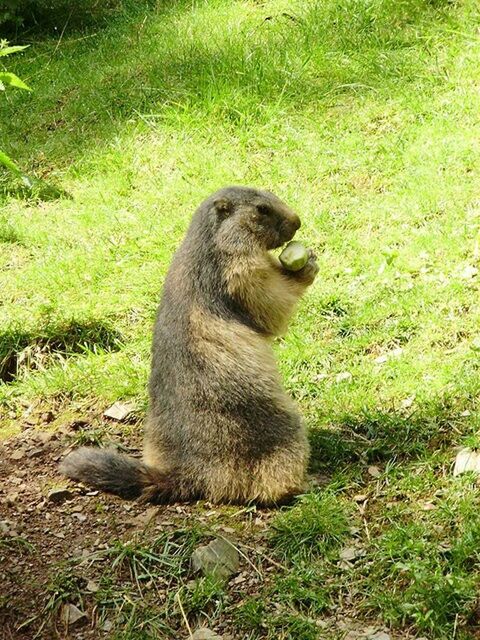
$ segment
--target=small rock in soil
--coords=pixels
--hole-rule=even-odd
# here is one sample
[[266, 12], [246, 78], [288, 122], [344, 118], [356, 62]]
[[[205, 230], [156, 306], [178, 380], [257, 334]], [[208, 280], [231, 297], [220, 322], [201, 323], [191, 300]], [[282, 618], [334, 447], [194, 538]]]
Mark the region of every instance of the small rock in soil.
[[207, 628], [200, 628], [195, 631], [191, 637], [191, 640], [222, 640], [222, 637], [217, 634], [211, 630]]
[[62, 622], [67, 626], [79, 625], [84, 623], [87, 621], [87, 617], [85, 613], [81, 611], [78, 607], [70, 603], [63, 605], [61, 615]]
[[5, 501], [6, 501], [7, 504], [11, 505], [13, 504], [18, 500], [19, 494], [18, 492], [13, 492], [9, 494], [8, 494]]
[[17, 535], [14, 523], [8, 520], [0, 520], [0, 534], [7, 535], [14, 537]]
[[11, 454], [10, 457], [13, 460], [18, 460], [22, 459], [25, 455], [25, 451], [22, 449], [18, 449]]
[[57, 504], [59, 504], [68, 499], [71, 499], [73, 496], [69, 490], [65, 488], [56, 488], [49, 491], [47, 495], [48, 500]]
[[27, 452], [27, 456], [30, 458], [36, 457], [42, 454], [44, 449], [36, 447], [38, 448], [33, 448], [28, 450]]
[[99, 589], [99, 585], [93, 581], [91, 580], [89, 580], [86, 586], [86, 588], [89, 592], [94, 593], [98, 591]]
[[[129, 526], [133, 526], [144, 527], [150, 523], [154, 519], [155, 519], [159, 512], [159, 507], [150, 507], [135, 517], [127, 520], [126, 523]], [[131, 511], [131, 505], [125, 505], [130, 507]], [[162, 523], [163, 525], [166, 523]]]
[[51, 441], [54, 437], [56, 433], [49, 431], [40, 431], [36, 433], [36, 437], [35, 439], [40, 443], [44, 445]]
[[197, 548], [192, 555], [191, 561], [194, 571], [200, 571], [205, 575], [209, 575], [222, 580], [226, 580], [232, 575], [237, 572], [240, 562], [238, 551], [232, 543], [225, 539], [221, 538], [217, 538], [207, 545]]
[[367, 636], [367, 640], [391, 640], [391, 635], [382, 631], [380, 631], [375, 633], [372, 635]]
[[87, 516], [81, 513], [75, 512], [73, 514], [72, 512], [72, 517], [75, 517], [79, 522], [83, 522], [87, 520]]

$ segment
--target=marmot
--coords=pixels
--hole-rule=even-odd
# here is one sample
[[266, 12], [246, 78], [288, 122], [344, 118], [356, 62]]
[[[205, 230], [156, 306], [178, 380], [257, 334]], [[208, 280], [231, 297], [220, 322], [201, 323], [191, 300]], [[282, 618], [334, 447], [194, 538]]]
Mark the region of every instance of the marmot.
[[229, 187], [218, 191], [202, 203], [194, 215], [185, 238], [175, 255], [166, 278], [155, 324], [149, 389], [150, 403], [145, 427], [143, 461], [111, 451], [97, 448], [81, 448], [71, 453], [63, 462], [61, 469], [66, 476], [123, 497], [158, 502], [204, 499], [213, 502], [280, 504], [303, 490], [309, 447], [302, 419], [281, 384], [272, 347], [272, 339], [284, 332], [297, 302], [319, 270], [312, 251], [305, 267], [297, 272], [286, 271], [277, 259], [268, 252], [290, 241], [300, 226], [300, 218], [278, 198], [268, 191], [242, 187]]

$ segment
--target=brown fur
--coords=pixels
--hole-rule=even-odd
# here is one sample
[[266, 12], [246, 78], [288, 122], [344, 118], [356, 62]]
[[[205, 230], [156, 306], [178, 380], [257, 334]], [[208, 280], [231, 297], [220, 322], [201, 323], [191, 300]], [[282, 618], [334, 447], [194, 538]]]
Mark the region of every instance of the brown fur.
[[[110, 489], [123, 496], [142, 495], [144, 499], [157, 501], [205, 498], [213, 502], [257, 502], [265, 504], [279, 503], [302, 490], [309, 449], [302, 419], [281, 384], [271, 343], [273, 337], [284, 333], [298, 300], [316, 275], [317, 267], [313, 253], [304, 269], [294, 273], [286, 271], [268, 251], [291, 239], [300, 225], [299, 219], [284, 203], [268, 192], [232, 186], [215, 194], [199, 206], [185, 240], [175, 256], [166, 280], [155, 326], [150, 383], [150, 405], [145, 427], [143, 463], [132, 464], [123, 458], [116, 463], [118, 469], [125, 468], [126, 487], [117, 476]], [[98, 450], [94, 455], [84, 448], [64, 461], [63, 473], [109, 490], [109, 478], [104, 481]]]

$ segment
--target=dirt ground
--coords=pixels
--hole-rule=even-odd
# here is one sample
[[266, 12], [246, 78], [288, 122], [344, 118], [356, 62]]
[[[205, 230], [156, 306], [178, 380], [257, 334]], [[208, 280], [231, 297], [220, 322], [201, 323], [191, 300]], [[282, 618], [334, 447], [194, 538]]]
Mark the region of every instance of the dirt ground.
[[[49, 412], [37, 413], [36, 417], [22, 423], [22, 432], [0, 443], [0, 565], [1, 581], [0, 610], [0, 637], [5, 640], [50, 640], [54, 638], [84, 640], [99, 638], [189, 638], [199, 624], [207, 624], [224, 640], [263, 637], [259, 627], [258, 635], [237, 631], [232, 612], [248, 595], [258, 595], [282, 566], [269, 556], [265, 541], [269, 521], [275, 512], [246, 508], [220, 508], [204, 503], [190, 505], [146, 506], [124, 501], [66, 481], [58, 474], [58, 462], [74, 446], [85, 441], [85, 433], [97, 433], [94, 428], [103, 424], [110, 437], [118, 443], [126, 440], [124, 425], [113, 424], [98, 416], [81, 421], [75, 420], [53, 430]], [[240, 569], [228, 584], [229, 607], [209, 621], [173, 605], [172, 594], [192, 582], [190, 564], [191, 548], [182, 548], [178, 553], [186, 555], [177, 566], [177, 573], [170, 577], [161, 573], [143, 587], [138, 584], [137, 598], [170, 608], [171, 616], [166, 616], [168, 629], [158, 633], [143, 631], [134, 635], [126, 631], [125, 621], [118, 627], [118, 614], [130, 596], [124, 596], [124, 587], [135, 583], [130, 565], [119, 557], [121, 544], [140, 539], [146, 549], [159, 534], [176, 533], [200, 526], [204, 536], [226, 535], [234, 539], [241, 556]], [[394, 634], [375, 636], [383, 631], [379, 625], [367, 628], [373, 636], [367, 636], [365, 625], [345, 617], [345, 613], [338, 619], [319, 620], [319, 638], [358, 638], [377, 637], [393, 640]], [[128, 452], [136, 454], [140, 446], [139, 429], [134, 425], [128, 436]], [[111, 607], [98, 605], [99, 584], [110, 584]], [[327, 628], [334, 631], [324, 636]]]

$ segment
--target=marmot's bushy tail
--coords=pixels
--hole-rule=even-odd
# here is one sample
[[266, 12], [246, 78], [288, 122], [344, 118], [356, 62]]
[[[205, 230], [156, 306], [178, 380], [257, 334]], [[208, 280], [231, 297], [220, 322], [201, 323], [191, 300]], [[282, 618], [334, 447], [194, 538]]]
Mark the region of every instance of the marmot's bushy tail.
[[174, 482], [176, 473], [165, 474], [145, 465], [141, 461], [126, 455], [117, 453], [115, 450], [90, 447], [82, 447], [69, 454], [63, 461], [60, 466], [61, 473], [70, 478], [84, 483], [106, 492], [112, 493], [127, 499], [137, 499], [159, 503], [169, 501], [175, 498]]

